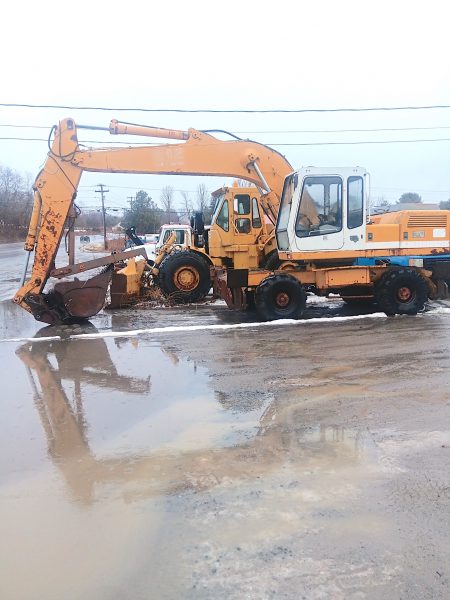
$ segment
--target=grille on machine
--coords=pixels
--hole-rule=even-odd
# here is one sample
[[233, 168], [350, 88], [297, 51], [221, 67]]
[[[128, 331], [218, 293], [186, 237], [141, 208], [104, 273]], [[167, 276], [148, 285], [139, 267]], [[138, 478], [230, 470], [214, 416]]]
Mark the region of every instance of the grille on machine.
[[410, 215], [408, 220], [407, 227], [424, 227], [447, 228], [447, 215], [445, 214], [440, 215], [438, 214], [425, 215], [422, 214], [418, 215]]

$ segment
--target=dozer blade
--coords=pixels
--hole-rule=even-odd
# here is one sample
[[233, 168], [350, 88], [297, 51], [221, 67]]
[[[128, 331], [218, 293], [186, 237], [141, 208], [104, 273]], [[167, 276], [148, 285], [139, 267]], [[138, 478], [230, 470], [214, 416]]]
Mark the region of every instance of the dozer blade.
[[64, 323], [72, 323], [85, 320], [95, 315], [103, 308], [107, 291], [112, 275], [112, 270], [110, 266], [106, 271], [87, 280], [77, 280], [57, 283], [49, 293], [40, 295], [30, 294], [24, 298], [33, 315], [38, 320], [53, 325]]

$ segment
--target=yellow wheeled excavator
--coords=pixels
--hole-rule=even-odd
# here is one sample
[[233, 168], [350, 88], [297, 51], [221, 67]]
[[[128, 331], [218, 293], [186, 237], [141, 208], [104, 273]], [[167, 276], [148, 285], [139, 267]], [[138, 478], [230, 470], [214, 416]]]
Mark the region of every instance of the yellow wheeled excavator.
[[[224, 141], [213, 136], [211, 131], [163, 129], [119, 122], [113, 119], [107, 128], [78, 125], [68, 117], [52, 129], [53, 136], [46, 161], [34, 184], [34, 204], [25, 246], [28, 256], [22, 284], [13, 301], [34, 315], [37, 320], [52, 324], [88, 318], [96, 314], [103, 306], [115, 263], [141, 255], [147, 259], [145, 249], [140, 248], [81, 263], [75, 263], [75, 240], [76, 198], [78, 186], [83, 172], [224, 176], [248, 181], [251, 187], [225, 190], [219, 196], [206, 247], [193, 247], [186, 253], [162, 252], [151, 268], [153, 276], [168, 288], [175, 286], [180, 293], [193, 294], [199, 285], [204, 289], [209, 283], [209, 266], [220, 266], [226, 268], [251, 269], [266, 265], [268, 260], [277, 259], [274, 229], [284, 179], [293, 169], [281, 154], [262, 144], [237, 138]], [[78, 129], [103, 129], [113, 134], [138, 135], [179, 141], [157, 145], [86, 149], [81, 148], [78, 141]], [[66, 228], [68, 244], [68, 265], [56, 267], [55, 258]], [[104, 271], [87, 280], [66, 280], [74, 275], [102, 267]], [[59, 280], [50, 291], [43, 291], [50, 278]], [[28, 276], [28, 260], [33, 251], [34, 259], [31, 272]]]

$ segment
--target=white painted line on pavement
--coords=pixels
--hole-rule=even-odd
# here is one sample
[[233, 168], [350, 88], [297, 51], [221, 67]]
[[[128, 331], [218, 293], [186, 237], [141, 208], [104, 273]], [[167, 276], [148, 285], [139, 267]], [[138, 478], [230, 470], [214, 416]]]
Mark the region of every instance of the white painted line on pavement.
[[246, 329], [260, 327], [267, 327], [293, 325], [303, 325], [324, 323], [337, 322], [343, 322], [357, 320], [379, 318], [387, 318], [385, 313], [370, 313], [372, 314], [360, 315], [315, 318], [303, 320], [285, 319], [266, 322], [254, 322], [248, 323], [226, 324], [196, 325], [157, 327], [152, 328], [122, 331], [101, 331], [94, 333], [77, 334], [68, 336], [53, 336], [25, 338], [7, 338], [0, 341], [1, 342], [41, 342], [61, 340], [91, 339], [106, 338], [129, 337], [135, 337], [140, 335], [174, 333], [194, 331], [219, 331], [239, 329]]

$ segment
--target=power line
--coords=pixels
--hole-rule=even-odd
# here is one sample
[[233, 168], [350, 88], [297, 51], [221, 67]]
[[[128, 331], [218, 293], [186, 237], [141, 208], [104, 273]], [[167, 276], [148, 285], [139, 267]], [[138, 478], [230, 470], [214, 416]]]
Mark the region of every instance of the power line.
[[[270, 143], [270, 147], [299, 146], [318, 146], [343, 145], [383, 144], [408, 143], [439, 142], [450, 141], [450, 138], [435, 138], [431, 139], [394, 140], [371, 140], [349, 141], [327, 142], [296, 142]], [[158, 146], [161, 144], [149, 143], [143, 143], [139, 142], [135, 143], [123, 142], [118, 141], [114, 142], [108, 142], [96, 140], [85, 140], [84, 142], [80, 142], [80, 144], [87, 143], [110, 144], [118, 145], [119, 144], [123, 144], [127, 146], [135, 146], [139, 145], [152, 146]], [[2, 137], [0, 137], [0, 140], [25, 141], [49, 141], [44, 138]]]
[[11, 124], [0, 124], [0, 127], [19, 128], [38, 129], [45, 129], [50, 130], [52, 126], [45, 126], [31, 125]]
[[[422, 127], [378, 128], [367, 128], [345, 129], [313, 129], [291, 130], [265, 130], [237, 131], [231, 132], [237, 134], [278, 134], [319, 133], [342, 133], [375, 132], [398, 131], [416, 131], [450, 129], [450, 126], [432, 126], [430, 127]], [[0, 124], [0, 127], [14, 128], [43, 129], [50, 130], [49, 126], [28, 125], [12, 124]], [[126, 142], [111, 142], [107, 141], [101, 143], [128, 143]]]
[[79, 106], [67, 105], [52, 105], [36, 104], [14, 103], [0, 103], [0, 107], [17, 108], [61, 109], [76, 110], [116, 111], [127, 112], [169, 113], [221, 113], [226, 114], [233, 113], [256, 114], [279, 113], [324, 113], [347, 112], [399, 111], [413, 110], [448, 109], [450, 105], [445, 105], [399, 106], [366, 107], [346, 108], [323, 108], [277, 109], [206, 109], [154, 108], [130, 107]]
[[[89, 140], [85, 140], [79, 144], [88, 143], [108, 144], [119, 145], [136, 146], [140, 145], [151, 146], [157, 146], [161, 144], [150, 142], [132, 142], [134, 143], [119, 141], [111, 141]], [[33, 141], [48, 142], [48, 138], [35, 138], [17, 137], [13, 137], [5, 136], [0, 138], [0, 140], [26, 141]]]
[[450, 138], [437, 138], [433, 139], [424, 139], [402, 140], [370, 140], [352, 141], [330, 142], [322, 142], [300, 143], [271, 143], [270, 146], [272, 147], [289, 146], [317, 146], [340, 145], [352, 145], [375, 144], [384, 144], [407, 143], [437, 142], [446, 141], [450, 141]]
[[[391, 188], [383, 187], [371, 186], [371, 189], [374, 190], [390, 192], [390, 191], [394, 192], [399, 191], [403, 191], [409, 186], [405, 186], [402, 188]], [[434, 190], [418, 189], [414, 188], [415, 192], [428, 193], [441, 193], [448, 194], [450, 190]]]
[[450, 129], [450, 126], [435, 126], [431, 127], [414, 127], [392, 128], [347, 129], [336, 129], [304, 130], [270, 130], [248, 131], [235, 131], [232, 133], [239, 134], [272, 134], [285, 133], [289, 134], [306, 133], [341, 133], [374, 132], [397, 131], [405, 131], [428, 130]]
[[[109, 188], [119, 189], [130, 190], [135, 191], [133, 190], [139, 191], [143, 189], [143, 187], [129, 186], [110, 185]], [[175, 189], [174, 188], [173, 192], [183, 192], [196, 193], [198, 190]], [[149, 188], [145, 186], [145, 191], [161, 191], [165, 188], [162, 187], [160, 188]], [[87, 188], [91, 189], [97, 186], [83, 185], [78, 188]]]

